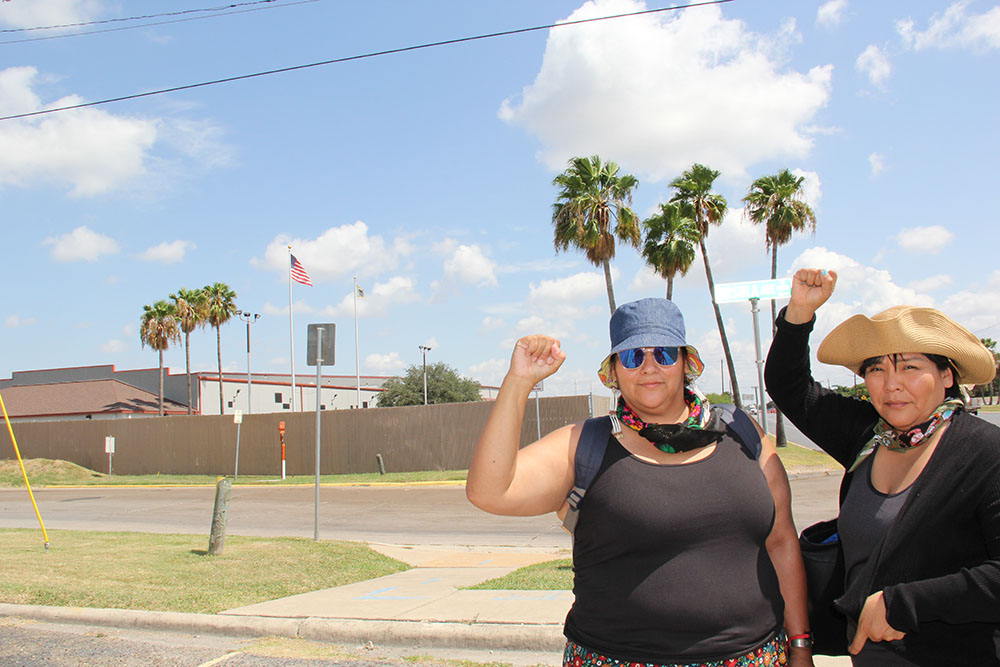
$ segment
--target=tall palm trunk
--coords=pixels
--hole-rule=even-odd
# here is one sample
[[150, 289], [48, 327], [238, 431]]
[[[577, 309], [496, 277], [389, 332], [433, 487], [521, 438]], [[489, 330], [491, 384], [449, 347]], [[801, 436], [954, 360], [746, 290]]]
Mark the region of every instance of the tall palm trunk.
[[730, 377], [733, 402], [736, 407], [742, 409], [740, 393], [737, 378], [728, 340], [724, 327], [724, 323], [715, 297], [714, 280], [711, 271], [704, 234], [699, 241], [704, 262], [709, 289], [713, 307], [722, 343]]
[[667, 281], [666, 300], [672, 300], [673, 285], [674, 279], [674, 275], [670, 275], [667, 277]]
[[187, 412], [188, 416], [192, 414], [192, 396], [191, 381], [190, 364], [189, 341], [189, 332], [185, 332], [185, 346], [186, 368], [187, 390], [188, 403]]
[[162, 348], [159, 352], [159, 384], [158, 407], [158, 412], [159, 416], [164, 416], [164, 393], [163, 370], [163, 352]]
[[[785, 447], [787, 444], [783, 415], [777, 405], [775, 405], [775, 442], [777, 447]], [[775, 281], [777, 270], [777, 244], [772, 244], [772, 253], [771, 279]], [[775, 300], [771, 299], [771, 309], [772, 339], [776, 333], [776, 307]], [[764, 409], [767, 410], [767, 402], [765, 396], [764, 405]], [[764, 396], [764, 388], [760, 387], [761, 395]]]
[[616, 305], [613, 292], [612, 280], [609, 261], [606, 258], [602, 263], [604, 271], [611, 314], [615, 313]]
[[221, 353], [221, 331], [220, 327], [216, 327], [217, 331], [217, 352], [218, 370], [219, 390], [220, 410], [220, 414], [224, 414], [223, 378], [222, 376]]

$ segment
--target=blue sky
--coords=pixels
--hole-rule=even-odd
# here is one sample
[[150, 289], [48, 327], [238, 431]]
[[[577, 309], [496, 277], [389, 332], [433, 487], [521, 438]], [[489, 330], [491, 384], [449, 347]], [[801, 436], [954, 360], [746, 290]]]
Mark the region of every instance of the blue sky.
[[[996, 124], [1000, 62], [1000, 6], [995, 1], [907, 2], [736, 0], [731, 3], [520, 34], [337, 64], [0, 123], [0, 202], [4, 234], [1, 378], [19, 370], [114, 363], [120, 369], [156, 367], [157, 353], [139, 344], [141, 308], [177, 290], [222, 281], [236, 289], [239, 307], [263, 314], [252, 330], [254, 371], [288, 372], [289, 362], [287, 247], [289, 243], [316, 286], [294, 286], [296, 373], [305, 375], [306, 324], [337, 323], [337, 358], [332, 373], [354, 375], [353, 275], [367, 294], [357, 305], [361, 373], [394, 375], [421, 361], [419, 345], [429, 345], [428, 361], [443, 361], [485, 384], [499, 384], [517, 336], [547, 332], [560, 337], [569, 359], [545, 385], [545, 395], [606, 391], [596, 379], [596, 368], [608, 348], [604, 274], [576, 251], [555, 253], [552, 242], [552, 179], [573, 155], [599, 154], [640, 179], [632, 207], [645, 218], [672, 194], [667, 183], [696, 160], [721, 171], [716, 189], [730, 201], [731, 215], [709, 235], [708, 251], [717, 283], [769, 279], [770, 265], [761, 230], [743, 220], [741, 199], [752, 179], [787, 167], [804, 176], [818, 228], [779, 250], [779, 276], [806, 265], [838, 269], [841, 286], [817, 324], [820, 335], [854, 312], [873, 313], [898, 303], [937, 306], [981, 336], [1000, 338], [1000, 269], [996, 260], [998, 216], [991, 198], [1000, 174], [1000, 144]], [[162, 23], [180, 16], [40, 31], [10, 30], [135, 16], [137, 4], [104, 0], [9, 0], [0, 4], [0, 114], [4, 116], [443, 40], [665, 6], [636, 0], [467, 2], [285, 1], [245, 6], [223, 16]], [[707, 367], [701, 388], [720, 390], [722, 352], [700, 256], [674, 294]], [[635, 249], [621, 246], [612, 267], [617, 302], [665, 294], [665, 282], [646, 269]], [[750, 306], [722, 305], [744, 393], [757, 385]], [[235, 320], [222, 328], [224, 368], [246, 370], [245, 325]], [[192, 335], [192, 367], [215, 369], [215, 334], [210, 328]], [[141, 2], [142, 15], [212, 7], [213, 3]], [[833, 383], [851, 383], [849, 372], [824, 365], [815, 375]], [[178, 345], [165, 354], [172, 372], [184, 372], [183, 347]]]

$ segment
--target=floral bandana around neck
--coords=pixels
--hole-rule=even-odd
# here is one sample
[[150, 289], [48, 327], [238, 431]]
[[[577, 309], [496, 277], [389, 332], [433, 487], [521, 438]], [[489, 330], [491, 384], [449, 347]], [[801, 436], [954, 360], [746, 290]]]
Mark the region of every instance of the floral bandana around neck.
[[892, 451], [905, 451], [926, 442], [933, 433], [943, 424], [949, 421], [956, 411], [964, 407], [963, 400], [954, 398], [944, 402], [936, 408], [930, 419], [900, 434], [880, 417], [874, 428], [874, 435], [864, 447], [848, 471], [853, 472], [867, 456], [873, 452], [878, 446], [883, 446]]
[[623, 396], [618, 397], [617, 416], [621, 422], [651, 442], [658, 448], [667, 453], [674, 453], [688, 451], [706, 446], [718, 440], [722, 433], [707, 428], [711, 414], [710, 403], [696, 388], [685, 387], [684, 396], [689, 415], [683, 423], [675, 424], [650, 424], [643, 421], [628, 405]]

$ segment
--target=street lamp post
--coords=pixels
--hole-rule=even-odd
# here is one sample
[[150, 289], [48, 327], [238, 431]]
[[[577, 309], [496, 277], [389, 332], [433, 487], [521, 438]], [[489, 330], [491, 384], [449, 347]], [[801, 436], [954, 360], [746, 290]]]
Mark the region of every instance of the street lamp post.
[[425, 407], [428, 403], [427, 388], [426, 354], [430, 350], [433, 348], [423, 345], [418, 346], [422, 353], [423, 359], [423, 377], [424, 403]]
[[260, 314], [247, 311], [237, 310], [237, 314], [240, 319], [246, 322], [247, 360], [247, 387], [248, 391], [247, 398], [248, 403], [247, 408], [247, 414], [252, 414], [252, 404], [251, 400], [252, 396], [251, 354], [250, 333], [250, 324], [260, 318]]

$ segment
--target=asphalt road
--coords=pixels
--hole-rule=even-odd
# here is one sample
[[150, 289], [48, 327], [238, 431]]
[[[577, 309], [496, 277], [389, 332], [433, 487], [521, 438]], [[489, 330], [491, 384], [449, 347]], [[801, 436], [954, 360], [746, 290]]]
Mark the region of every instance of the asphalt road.
[[[414, 656], [426, 656], [426, 651], [379, 647], [342, 647], [301, 640], [279, 639], [244, 639], [165, 632], [43, 623], [14, 619], [0, 620], [0, 665], [11, 667], [145, 667], [152, 665], [168, 665], [172, 667], [415, 667], [438, 667], [447, 663], [426, 659], [414, 662]], [[524, 655], [504, 653], [505, 662], [512, 656], [517, 665], [559, 664], [558, 657], [529, 654]], [[442, 659], [468, 658], [470, 651], [441, 654]], [[470, 656], [481, 662], [491, 662], [491, 655], [474, 652]]]
[[[571, 547], [570, 539], [553, 513], [536, 517], [503, 517], [484, 513], [467, 502], [462, 486], [427, 486], [419, 487], [321, 487], [319, 538], [392, 544], [497, 547], [550, 550]], [[138, 488], [85, 487], [36, 489], [34, 494], [47, 529], [123, 531], [199, 534], [209, 535], [214, 501], [214, 487]], [[314, 489], [310, 487], [238, 487], [233, 488], [227, 535], [314, 537]], [[839, 475], [813, 476], [792, 480], [793, 508], [799, 527], [835, 514]], [[0, 527], [33, 528], [39, 526], [25, 489], [0, 489]]]
[[[785, 417], [784, 421], [786, 432], [786, 439], [797, 444], [813, 449], [819, 450], [819, 447], [804, 435]], [[977, 416], [995, 425], [1000, 426], [1000, 412], [979, 412]], [[773, 437], [775, 426], [775, 418], [774, 413], [768, 413], [768, 431]]]

